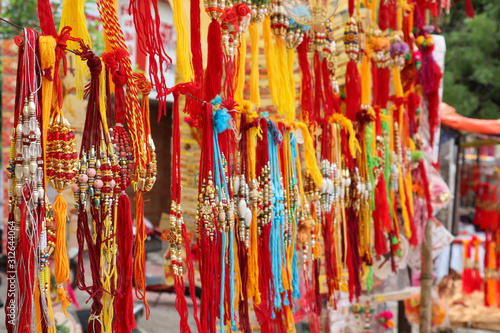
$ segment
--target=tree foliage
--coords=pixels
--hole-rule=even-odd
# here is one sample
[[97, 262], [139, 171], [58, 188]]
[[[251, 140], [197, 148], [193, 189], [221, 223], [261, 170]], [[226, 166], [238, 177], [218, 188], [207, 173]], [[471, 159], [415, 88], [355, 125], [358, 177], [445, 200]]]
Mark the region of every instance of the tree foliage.
[[447, 47], [443, 88], [443, 101], [456, 108], [457, 112], [465, 116], [477, 118], [494, 119], [500, 118], [500, 0], [472, 0], [476, 14], [475, 19], [466, 18], [463, 1], [462, 0], [451, 9], [451, 13], [440, 26], [446, 41]]

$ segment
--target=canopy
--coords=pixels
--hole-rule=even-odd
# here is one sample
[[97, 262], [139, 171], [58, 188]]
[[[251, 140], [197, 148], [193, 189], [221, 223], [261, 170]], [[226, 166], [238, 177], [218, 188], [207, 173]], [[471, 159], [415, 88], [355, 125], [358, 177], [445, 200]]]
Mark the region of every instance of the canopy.
[[441, 103], [440, 106], [441, 115], [441, 119], [442, 123], [456, 130], [465, 131], [483, 134], [500, 135], [500, 120], [488, 120], [468, 118], [457, 114], [455, 108], [452, 107], [445, 103]]

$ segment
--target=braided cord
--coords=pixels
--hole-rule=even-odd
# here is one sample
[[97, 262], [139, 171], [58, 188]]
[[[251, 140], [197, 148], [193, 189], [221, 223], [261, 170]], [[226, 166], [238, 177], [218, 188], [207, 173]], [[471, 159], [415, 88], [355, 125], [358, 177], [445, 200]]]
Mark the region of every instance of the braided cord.
[[[141, 170], [146, 170], [146, 145], [141, 138], [144, 138], [144, 124], [140, 113], [140, 109], [137, 86], [134, 80], [130, 56], [122, 58], [121, 64], [125, 67], [127, 79], [126, 83], [127, 87], [126, 102], [126, 117], [129, 127], [134, 149], [134, 158], [139, 168], [136, 168], [136, 179], [138, 179]], [[102, 0], [97, 1], [98, 7], [103, 23], [104, 30], [113, 49], [114, 50], [120, 49], [127, 50], [122, 30], [118, 20], [118, 15], [112, 0]]]

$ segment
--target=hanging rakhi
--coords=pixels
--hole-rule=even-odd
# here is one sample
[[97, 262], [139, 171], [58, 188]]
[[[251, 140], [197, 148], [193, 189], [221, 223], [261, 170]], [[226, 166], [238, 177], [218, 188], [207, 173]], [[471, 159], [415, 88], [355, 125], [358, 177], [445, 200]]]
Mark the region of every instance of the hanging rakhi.
[[224, 55], [224, 76], [225, 74], [223, 89], [226, 100], [230, 100], [233, 98], [235, 85], [233, 83], [238, 74], [235, 66], [238, 53], [238, 47], [242, 39], [242, 35], [248, 27], [251, 17], [249, 7], [244, 3], [240, 3], [233, 6], [226, 8], [221, 18], [222, 39], [222, 43]]
[[[359, 212], [360, 234], [361, 253], [364, 263], [368, 266], [372, 265], [372, 256], [371, 252], [372, 244], [372, 187], [373, 175], [372, 170], [368, 167], [370, 166], [369, 159], [371, 159], [370, 145], [371, 141], [368, 144], [367, 133], [367, 127], [371, 127], [376, 117], [375, 112], [371, 106], [363, 105], [357, 116], [357, 131], [361, 149], [357, 157], [357, 163], [358, 167], [357, 176], [358, 195], [357, 202], [357, 208]], [[369, 271], [371, 272], [371, 267], [369, 267]], [[370, 128], [368, 132], [372, 129]]]
[[[79, 250], [77, 285], [79, 289], [87, 291], [93, 300], [89, 322], [89, 329], [94, 332], [111, 329], [111, 323], [109, 316], [110, 302], [107, 296], [103, 297], [103, 291], [112, 292], [110, 284], [113, 279], [116, 250], [115, 244], [110, 244], [110, 240], [114, 239], [113, 235], [115, 204], [113, 197], [113, 189], [116, 184], [114, 180], [112, 168], [118, 163], [116, 157], [108, 147], [108, 137], [103, 134], [107, 132], [106, 116], [103, 103], [103, 92], [100, 85], [100, 78], [102, 71], [101, 60], [82, 42], [80, 51], [75, 53], [86, 61], [91, 73], [91, 81], [87, 88], [88, 102], [80, 159], [77, 181], [72, 187], [75, 198], [75, 204], [78, 214], [78, 226], [77, 231]], [[88, 250], [93, 284], [87, 287], [84, 276], [83, 253], [86, 242]], [[94, 226], [94, 238], [92, 235], [88, 224], [87, 209], [90, 211]]]
[[67, 204], [62, 192], [71, 187], [77, 175], [78, 155], [75, 148], [75, 134], [68, 121], [65, 117], [61, 109], [56, 108], [51, 117], [48, 130], [46, 151], [47, 161], [46, 175], [48, 183], [59, 193], [55, 198], [53, 207], [57, 241], [57, 245], [55, 255], [55, 268], [54, 273], [57, 284], [58, 298], [62, 305], [63, 312], [67, 310], [70, 300], [66, 297], [64, 285], [68, 279], [69, 275], [69, 265], [66, 248], [65, 240], [66, 230], [65, 232], [67, 209]]
[[282, 134], [274, 121], [270, 119], [268, 121], [268, 148], [270, 165], [269, 174], [270, 183], [269, 190], [272, 194], [271, 199], [271, 219], [270, 223], [271, 227], [269, 248], [271, 256], [272, 274], [272, 282], [274, 289], [274, 308], [272, 312], [272, 318], [283, 316], [282, 307], [289, 304], [286, 296], [286, 285], [282, 275], [282, 264], [286, 264], [286, 256], [282, 256], [285, 249], [280, 245], [284, 242], [284, 227], [285, 221], [284, 188], [282, 175], [279, 162], [280, 158], [279, 153], [279, 148], [283, 142]]
[[397, 182], [404, 229], [406, 235], [412, 246], [416, 246], [418, 242], [415, 225], [413, 219], [413, 211], [412, 206], [413, 201], [411, 189], [411, 174], [409, 168], [409, 164], [407, 151], [405, 138], [409, 137], [410, 129], [406, 120], [407, 114], [404, 107], [404, 95], [399, 67], [404, 62], [404, 58], [403, 54], [408, 51], [408, 46], [400, 42], [399, 34], [395, 31], [394, 42], [391, 46], [393, 58], [391, 59], [395, 92], [396, 93], [391, 110], [393, 115], [394, 139], [394, 148], [396, 156], [396, 165], [398, 178]]
[[135, 168], [132, 140], [124, 127], [125, 121], [125, 96], [123, 87], [127, 80], [125, 68], [119, 65], [127, 55], [125, 51], [121, 50], [104, 53], [102, 57], [103, 61], [106, 65], [106, 72], [110, 74], [114, 85], [114, 118], [115, 126], [109, 130], [109, 139], [112, 144], [117, 155], [117, 164], [112, 167], [115, 185], [113, 189], [113, 196], [117, 209], [114, 221], [119, 227], [115, 229], [116, 233], [116, 245], [120, 254], [116, 258], [117, 273], [119, 278], [116, 284], [117, 291], [113, 303], [114, 320], [113, 326], [116, 330], [127, 331], [136, 327], [135, 319], [133, 315], [133, 309], [130, 305], [133, 301], [132, 286], [133, 268], [133, 233], [131, 216], [130, 201], [125, 191], [130, 186]]
[[[121, 58], [120, 63], [125, 69], [127, 92], [125, 101], [126, 105], [126, 117], [132, 140], [134, 161], [136, 165], [133, 178], [134, 188], [136, 194], [135, 201], [136, 232], [134, 254], [134, 279], [136, 296], [141, 300], [143, 300], [146, 308], [146, 317], [149, 318], [150, 310], [145, 296], [145, 247], [144, 243], [146, 236], [144, 222], [144, 205], [142, 196], [144, 192], [151, 188], [150, 183], [154, 182], [151, 175], [152, 166], [154, 165], [153, 161], [149, 159], [152, 155], [154, 148], [150, 141], [145, 145], [143, 139], [147, 136], [144, 124], [144, 112], [136, 112], [140, 109], [137, 87], [133, 76], [131, 60], [129, 54]], [[107, 0], [98, 1], [98, 6], [103, 22], [104, 31], [108, 37], [113, 51], [118, 52], [127, 52], [124, 36], [118, 21], [117, 11], [112, 2]], [[163, 46], [153, 45], [151, 52], [159, 50]], [[164, 88], [161, 85], [157, 88], [160, 93], [160, 98], [164, 98], [160, 91]], [[150, 41], [158, 36], [156, 35], [147, 37]]]
[[[10, 158], [9, 193], [8, 246], [8, 277], [9, 283], [5, 309], [6, 313], [6, 324], [7, 332], [13, 332], [16, 327], [21, 327], [25, 330], [32, 330], [31, 324], [38, 318], [42, 320], [44, 325], [52, 325], [47, 311], [48, 307], [47, 302], [48, 285], [46, 285], [41, 270], [46, 271], [45, 257], [39, 258], [36, 251], [47, 244], [40, 244], [40, 233], [44, 223], [45, 214], [44, 167], [44, 155], [42, 145], [42, 132], [43, 126], [42, 103], [37, 92], [41, 85], [40, 80], [41, 75], [40, 68], [36, 65], [39, 60], [37, 53], [38, 34], [33, 30], [24, 28], [22, 38], [18, 38], [19, 53], [14, 126]], [[32, 308], [33, 301], [40, 302], [42, 311], [38, 313]], [[40, 297], [43, 289], [44, 297]]]
[[241, 296], [238, 303], [240, 329], [245, 333], [251, 332], [249, 313], [248, 297], [253, 295], [254, 282], [249, 280], [255, 267], [250, 267], [255, 259], [255, 254], [251, 253], [255, 246], [255, 243], [250, 249], [250, 239], [251, 227], [255, 228], [256, 220], [253, 219], [254, 215], [250, 207], [253, 207], [250, 193], [251, 177], [251, 162], [249, 162], [249, 150], [250, 130], [253, 125], [249, 120], [248, 109], [241, 114], [240, 127], [241, 139], [239, 143], [239, 157], [237, 161], [237, 165], [236, 174], [234, 178], [234, 201], [237, 208], [237, 227], [238, 257], [241, 280]]
[[[334, 31], [331, 26], [331, 21], [330, 24], [327, 26], [326, 39], [323, 49], [323, 55], [324, 59], [323, 62], [327, 64], [324, 64], [322, 66], [327, 68], [333, 91], [336, 95], [339, 91], [339, 86], [335, 74], [337, 69], [336, 50], [336, 44], [335, 40]], [[326, 70], [323, 67], [322, 70]]]
[[370, 55], [376, 66], [374, 70], [374, 81], [376, 81], [377, 87], [373, 97], [374, 101], [374, 105], [380, 106], [382, 108], [386, 108], [389, 100], [390, 76], [390, 70], [389, 65], [391, 64], [390, 51], [390, 41], [378, 27], [374, 26], [369, 28], [367, 34], [367, 42], [369, 45], [371, 51]]
[[[188, 311], [185, 299], [185, 287], [183, 278], [184, 270], [182, 255], [182, 246], [185, 246], [186, 259], [185, 263], [188, 270], [189, 284], [191, 296], [194, 308], [193, 314], [198, 330], [201, 331], [201, 324], [198, 318], [193, 265], [191, 255], [190, 241], [187, 235], [186, 227], [183, 221], [181, 203], [181, 191], [180, 142], [179, 105], [179, 98], [180, 94], [190, 92], [192, 88], [192, 84], [181, 84], [170, 89], [174, 97], [173, 116], [173, 139], [172, 178], [172, 201], [170, 215], [170, 229], [167, 235], [167, 239], [170, 244], [170, 249], [175, 280], [176, 298], [176, 308], [181, 318], [180, 328], [182, 332], [191, 332], [188, 323]], [[145, 77], [138, 75], [137, 77], [145, 81]], [[138, 83], [139, 88], [144, 84]]]
[[361, 105], [361, 80], [358, 68], [356, 62], [359, 61], [359, 53], [360, 49], [359, 44], [360, 39], [359, 35], [358, 26], [353, 16], [354, 8], [354, 1], [349, 1], [349, 13], [350, 17], [346, 23], [343, 40], [346, 53], [349, 59], [346, 71], [346, 115], [351, 121], [355, 121], [356, 114]]
[[[204, 0], [205, 10], [211, 19], [208, 31], [208, 51], [207, 66], [204, 79], [204, 100], [211, 100], [221, 93], [222, 89], [223, 61], [222, 37], [221, 26], [218, 20], [222, 19], [225, 9], [225, 0], [215, 0], [211, 2], [208, 0]], [[237, 15], [233, 12], [231, 15], [227, 14], [226, 21], [233, 21]]]
[[439, 122], [439, 90], [441, 83], [442, 74], [439, 66], [435, 61], [432, 53], [434, 49], [434, 41], [431, 35], [421, 35], [416, 39], [416, 43], [422, 55], [422, 67], [420, 73], [420, 81], [422, 85], [422, 89], [423, 95], [427, 101], [427, 106], [429, 117], [430, 145], [434, 147], [434, 142], [435, 134], [437, 130]]
[[261, 301], [259, 306], [255, 308], [255, 312], [262, 329], [270, 329], [272, 312], [274, 308], [274, 287], [272, 273], [272, 266], [271, 255], [269, 246], [270, 240], [272, 213], [272, 209], [271, 202], [273, 193], [271, 186], [269, 154], [268, 139], [268, 126], [267, 119], [260, 119], [261, 136], [257, 137], [256, 152], [256, 163], [255, 168], [257, 179], [257, 187], [258, 192], [257, 203], [258, 210], [257, 215], [258, 253], [258, 265], [261, 269], [259, 272], [259, 288]]
[[314, 97], [312, 106], [314, 115], [310, 121], [314, 119], [317, 121], [324, 119], [321, 115], [321, 111], [322, 107], [326, 110], [325, 106], [326, 104], [322, 81], [322, 70], [320, 53], [323, 49], [326, 39], [326, 26], [322, 25], [316, 25], [310, 28], [309, 35], [311, 44], [310, 47], [310, 51], [313, 52], [313, 59], [314, 79], [313, 84], [314, 90]]

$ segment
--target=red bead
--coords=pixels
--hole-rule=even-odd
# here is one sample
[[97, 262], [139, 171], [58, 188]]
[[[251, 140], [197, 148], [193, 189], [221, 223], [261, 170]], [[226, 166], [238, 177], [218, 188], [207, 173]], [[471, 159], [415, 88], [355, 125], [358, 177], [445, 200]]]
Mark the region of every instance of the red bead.
[[71, 140], [75, 138], [75, 133], [72, 131], [71, 131], [67, 134], [69, 135], [69, 139]]

